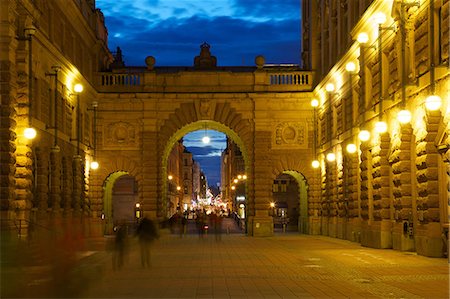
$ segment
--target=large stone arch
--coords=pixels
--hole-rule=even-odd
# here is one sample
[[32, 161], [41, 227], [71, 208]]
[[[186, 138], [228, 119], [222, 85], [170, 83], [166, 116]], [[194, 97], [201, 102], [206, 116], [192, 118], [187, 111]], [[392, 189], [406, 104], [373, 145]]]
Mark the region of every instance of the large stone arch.
[[175, 143], [182, 137], [188, 133], [193, 131], [207, 129], [219, 131], [224, 133], [232, 139], [240, 148], [245, 162], [245, 170], [247, 174], [247, 196], [249, 200], [249, 211], [248, 212], [251, 216], [254, 202], [252, 178], [253, 152], [253, 125], [252, 120], [244, 118], [242, 114], [237, 111], [227, 102], [221, 102], [200, 100], [195, 102], [181, 104], [162, 124], [158, 130], [158, 189], [158, 196], [157, 209], [159, 217], [164, 217], [166, 204], [164, 204], [167, 185], [167, 161], [170, 151]]

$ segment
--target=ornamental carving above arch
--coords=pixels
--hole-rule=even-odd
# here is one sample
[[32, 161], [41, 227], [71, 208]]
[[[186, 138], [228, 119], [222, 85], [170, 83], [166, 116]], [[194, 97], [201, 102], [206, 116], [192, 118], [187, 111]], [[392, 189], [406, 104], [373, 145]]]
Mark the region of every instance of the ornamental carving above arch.
[[274, 131], [272, 135], [272, 144], [273, 148], [289, 148], [306, 149], [308, 145], [307, 134], [307, 122], [280, 122], [275, 125]]
[[138, 146], [138, 139], [136, 129], [136, 125], [126, 122], [119, 122], [111, 123], [106, 126], [105, 131], [105, 142], [104, 147], [128, 146]]

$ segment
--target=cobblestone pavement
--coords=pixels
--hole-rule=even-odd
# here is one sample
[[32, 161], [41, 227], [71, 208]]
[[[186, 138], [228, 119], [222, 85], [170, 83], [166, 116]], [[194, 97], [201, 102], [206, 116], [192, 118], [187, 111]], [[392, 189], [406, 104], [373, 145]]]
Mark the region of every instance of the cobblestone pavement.
[[106, 266], [102, 274], [81, 296], [88, 298], [261, 298], [449, 298], [449, 265], [446, 259], [434, 259], [397, 251], [366, 248], [348, 241], [319, 236], [310, 236], [294, 234], [285, 234], [267, 238], [254, 238], [241, 235], [222, 235], [219, 241], [212, 234], [202, 239], [195, 235], [189, 235], [182, 238], [176, 235], [165, 235], [152, 246], [152, 267], [148, 269], [141, 268], [138, 246], [132, 242], [124, 268], [114, 271], [111, 264]]
[[[217, 240], [213, 234], [201, 238], [194, 234], [181, 237], [177, 234], [162, 233], [161, 238], [153, 244], [151, 255], [153, 265], [149, 268], [141, 268], [139, 247], [135, 238], [130, 238], [124, 266], [118, 270], [113, 270], [113, 251], [102, 250], [103, 246], [96, 246], [97, 250], [86, 252], [69, 274], [60, 272], [46, 277], [49, 269], [32, 267], [19, 269], [3, 268], [2, 272], [8, 271], [8, 280], [23, 283], [16, 290], [13, 297], [106, 298], [449, 298], [449, 264], [447, 259], [428, 258], [404, 252], [366, 248], [352, 242], [321, 236], [312, 236], [286, 233], [267, 238], [256, 238], [238, 234], [223, 235]], [[25, 281], [27, 276], [34, 279]], [[58, 284], [51, 281], [55, 277]]]

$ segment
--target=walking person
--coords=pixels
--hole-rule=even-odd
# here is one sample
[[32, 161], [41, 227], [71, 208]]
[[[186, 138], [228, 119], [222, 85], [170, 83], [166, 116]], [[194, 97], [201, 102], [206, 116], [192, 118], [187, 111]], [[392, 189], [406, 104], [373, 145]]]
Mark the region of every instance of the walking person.
[[139, 240], [141, 257], [141, 263], [142, 267], [151, 267], [150, 245], [153, 241], [159, 237], [159, 235], [156, 226], [153, 221], [148, 218], [144, 217], [140, 222], [137, 228], [136, 232]]
[[121, 224], [117, 227], [116, 236], [114, 241], [113, 264], [113, 269], [120, 269], [123, 267], [124, 261], [124, 257], [126, 249], [127, 237], [127, 229], [125, 225]]

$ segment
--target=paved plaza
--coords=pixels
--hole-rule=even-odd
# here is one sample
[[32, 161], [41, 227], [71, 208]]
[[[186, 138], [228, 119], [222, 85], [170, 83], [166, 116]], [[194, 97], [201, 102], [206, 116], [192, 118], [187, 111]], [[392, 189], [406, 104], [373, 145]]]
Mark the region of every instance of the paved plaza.
[[[428, 258], [411, 253], [388, 250], [365, 248], [356, 243], [322, 236], [313, 236], [288, 233], [266, 238], [247, 237], [241, 234], [223, 234], [219, 240], [210, 234], [202, 238], [194, 234], [182, 236], [162, 231], [160, 239], [153, 244], [151, 256], [153, 265], [149, 268], [141, 268], [139, 246], [134, 238], [130, 238], [124, 265], [121, 269], [113, 269], [113, 251], [103, 250], [101, 245], [96, 244], [97, 250], [86, 251], [83, 257], [78, 260], [75, 272], [72, 268], [61, 290], [56, 292], [51, 282], [44, 277], [36, 278], [17, 290], [15, 296], [34, 297], [125, 298], [449, 298], [449, 265], [447, 259]], [[26, 275], [16, 272], [17, 279], [25, 279]], [[28, 271], [39, 271], [39, 268], [29, 267]]]

